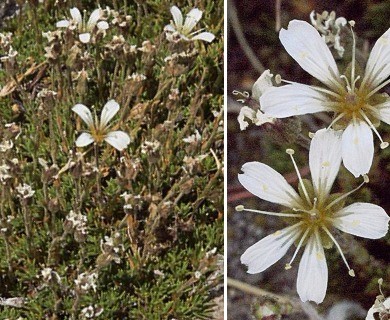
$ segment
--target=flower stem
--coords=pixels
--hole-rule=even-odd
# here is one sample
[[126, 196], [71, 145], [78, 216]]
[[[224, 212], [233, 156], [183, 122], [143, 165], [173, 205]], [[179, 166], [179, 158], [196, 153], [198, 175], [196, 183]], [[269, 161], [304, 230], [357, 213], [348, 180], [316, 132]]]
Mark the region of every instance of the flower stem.
[[[4, 239], [5, 245], [6, 253], [8, 268], [9, 272], [12, 272], [13, 270], [11, 262], [11, 258], [10, 245], [9, 241], [8, 230], [5, 231], [7, 232], [2, 233]], [[7, 219], [4, 212], [5, 193], [5, 189], [3, 186], [1, 194], [1, 203], [0, 207], [1, 217], [1, 224], [3, 227], [3, 224], [7, 225], [7, 230], [9, 226], [10, 227], [7, 222]]]
[[97, 195], [97, 199], [99, 211], [101, 211], [101, 173], [99, 167], [99, 147], [97, 143], [94, 144], [95, 160], [95, 164], [97, 172], [96, 173], [96, 177]]
[[25, 226], [25, 230], [27, 242], [28, 250], [30, 254], [32, 253], [31, 238], [31, 218], [28, 206], [26, 203], [23, 203], [22, 207], [24, 222]]

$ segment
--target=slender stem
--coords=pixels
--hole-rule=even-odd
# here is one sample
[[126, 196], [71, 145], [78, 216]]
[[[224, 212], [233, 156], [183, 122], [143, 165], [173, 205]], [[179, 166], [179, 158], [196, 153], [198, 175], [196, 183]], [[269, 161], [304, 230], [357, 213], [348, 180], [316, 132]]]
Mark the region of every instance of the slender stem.
[[[11, 262], [11, 256], [10, 247], [9, 238], [7, 233], [3, 233], [3, 236], [5, 244], [6, 253], [8, 268], [9, 272], [12, 272], [13, 270]], [[10, 227], [7, 221], [4, 210], [5, 192], [5, 190], [4, 185], [3, 188], [1, 190], [1, 202], [0, 207], [2, 226], [3, 224], [3, 223], [7, 225], [7, 229]], [[8, 231], [9, 230], [5, 231], [8, 232]]]
[[257, 56], [253, 51], [246, 39], [237, 13], [237, 10], [232, 0], [228, 0], [228, 6], [230, 10], [228, 10], [228, 17], [231, 24], [232, 28], [241, 47], [244, 53], [256, 71], [260, 73], [264, 72], [265, 68], [259, 60]]
[[24, 220], [26, 237], [27, 239], [27, 244], [30, 254], [32, 253], [31, 238], [31, 219], [29, 209], [27, 204], [25, 203], [23, 203], [22, 208]]
[[95, 160], [95, 164], [97, 172], [96, 175], [97, 196], [97, 200], [99, 208], [99, 211], [101, 211], [101, 173], [99, 167], [99, 147], [97, 143], [94, 144]]
[[284, 296], [278, 295], [262, 289], [250, 285], [232, 278], [227, 278], [227, 283], [228, 287], [233, 288], [235, 288], [243, 292], [244, 292], [260, 297], [268, 297], [277, 301], [281, 303], [288, 304], [286, 303], [292, 304], [292, 301], [288, 298]]
[[74, 302], [72, 306], [72, 318], [73, 320], [77, 319], [79, 307], [81, 299], [81, 297], [79, 289], [76, 289], [75, 292], [75, 298]]

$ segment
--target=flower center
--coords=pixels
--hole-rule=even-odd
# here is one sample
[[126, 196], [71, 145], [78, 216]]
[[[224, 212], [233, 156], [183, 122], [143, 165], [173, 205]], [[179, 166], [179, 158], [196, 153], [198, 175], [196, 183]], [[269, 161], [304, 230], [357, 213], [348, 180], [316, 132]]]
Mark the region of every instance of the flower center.
[[90, 133], [92, 136], [95, 142], [95, 143], [99, 144], [103, 142], [103, 141], [106, 136], [106, 129], [105, 131], [103, 127], [103, 129], [98, 127], [94, 126], [90, 128]]
[[347, 118], [351, 119], [355, 117], [361, 118], [359, 111], [363, 109], [365, 105], [365, 101], [364, 97], [361, 96], [354, 92], [347, 92], [344, 96], [342, 100], [340, 102], [340, 113], [344, 113]]

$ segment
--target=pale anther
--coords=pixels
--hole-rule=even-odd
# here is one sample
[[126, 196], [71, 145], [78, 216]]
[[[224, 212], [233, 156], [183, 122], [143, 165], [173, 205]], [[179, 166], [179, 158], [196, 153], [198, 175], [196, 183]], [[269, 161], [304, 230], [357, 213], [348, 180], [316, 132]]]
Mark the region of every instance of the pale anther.
[[235, 209], [237, 211], [241, 211], [245, 210], [245, 207], [242, 205], [237, 205]]
[[281, 84], [282, 80], [281, 76], [279, 75], [281, 74], [276, 74], [275, 76], [275, 80], [276, 84]]
[[355, 273], [353, 269], [350, 269], [348, 272], [351, 277], [355, 277]]
[[288, 270], [292, 268], [291, 264], [287, 263], [285, 266], [285, 270]]
[[369, 178], [368, 175], [364, 174], [363, 177], [365, 183], [368, 183], [369, 182]]
[[294, 155], [295, 153], [296, 152], [292, 149], [286, 149], [286, 153], [290, 155]]
[[380, 148], [383, 149], [387, 148], [389, 145], [389, 143], [387, 142], [383, 142], [380, 144]]

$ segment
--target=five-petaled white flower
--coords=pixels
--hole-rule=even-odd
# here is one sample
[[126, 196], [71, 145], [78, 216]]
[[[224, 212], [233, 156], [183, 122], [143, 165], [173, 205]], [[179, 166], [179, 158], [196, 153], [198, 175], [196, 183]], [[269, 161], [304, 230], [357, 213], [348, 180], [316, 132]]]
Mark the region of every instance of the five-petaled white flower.
[[76, 113], [80, 116], [80, 117], [87, 125], [89, 129], [89, 132], [85, 132], [80, 135], [75, 142], [77, 147], [84, 147], [94, 142], [100, 144], [104, 140], [118, 150], [121, 151], [130, 143], [130, 138], [128, 134], [122, 131], [109, 131], [110, 127], [108, 123], [116, 114], [120, 108], [118, 103], [113, 100], [109, 100], [105, 105], [101, 113], [100, 122], [95, 115], [94, 119], [90, 110], [84, 104], [77, 104], [71, 109]]
[[383, 141], [376, 128], [382, 120], [390, 125], [390, 98], [388, 94], [378, 92], [390, 82], [389, 78], [390, 72], [390, 29], [385, 32], [376, 42], [369, 56], [363, 76], [356, 64], [355, 57], [355, 39], [353, 34], [352, 61], [344, 75], [340, 75], [337, 65], [328, 47], [315, 28], [305, 21], [292, 20], [287, 29], [280, 30], [280, 40], [287, 51], [299, 64], [304, 70], [324, 84], [326, 88], [285, 81], [287, 85], [270, 88], [260, 97], [260, 105], [266, 115], [277, 118], [281, 118], [324, 111], [333, 112], [335, 117], [331, 124], [335, 129], [345, 129], [342, 135], [342, 157], [344, 166], [356, 177], [368, 173], [372, 163], [374, 152], [373, 136], [372, 131], [379, 137], [382, 149], [388, 146], [388, 143]]
[[[303, 180], [300, 175], [293, 156], [293, 150], [288, 149], [300, 182], [298, 193], [287, 182], [283, 176], [270, 167], [260, 162], [252, 162], [244, 164], [242, 168], [243, 173], [238, 176], [240, 182], [248, 191], [262, 199], [285, 206], [290, 212], [279, 213], [247, 209], [242, 206], [237, 207], [238, 211], [247, 211], [288, 218], [297, 222], [290, 226], [269, 235], [247, 249], [241, 257], [241, 262], [247, 265], [249, 273], [255, 273], [262, 272], [283, 257], [291, 246], [295, 243], [297, 247], [291, 261], [286, 265], [286, 269], [290, 269], [292, 263], [301, 247], [306, 245], [299, 267], [297, 281], [297, 291], [302, 301], [314, 301], [320, 304], [325, 297], [328, 279], [328, 273], [324, 250], [334, 244], [340, 253], [350, 275], [354, 277], [354, 272], [349, 266], [340, 246], [330, 231], [335, 228], [347, 233], [358, 236], [373, 239], [381, 238], [387, 234], [389, 218], [383, 208], [373, 204], [358, 202], [344, 208], [344, 198], [362, 186], [364, 182], [357, 188], [345, 194], [331, 194], [330, 190], [338, 172], [341, 162], [341, 132], [322, 129], [317, 132], [312, 139], [309, 156], [309, 163], [312, 179], [312, 184], [307, 180]], [[365, 181], [369, 180], [365, 175]]]
[[102, 9], [95, 9], [91, 14], [87, 22], [84, 15], [84, 20], [78, 8], [75, 7], [69, 10], [72, 17], [72, 20], [62, 20], [57, 22], [56, 26], [59, 27], [71, 28], [72, 29], [77, 28], [80, 33], [79, 36], [80, 41], [84, 43], [89, 43], [91, 39], [91, 33], [96, 25], [99, 30], [106, 30], [110, 27], [106, 21], [99, 21], [102, 16]]
[[207, 32], [202, 32], [201, 33], [202, 29], [194, 32], [192, 32], [195, 26], [200, 20], [202, 16], [202, 11], [196, 8], [192, 9], [187, 15], [183, 25], [183, 16], [181, 11], [177, 6], [172, 6], [170, 10], [173, 17], [173, 21], [171, 21], [171, 24], [165, 26], [164, 29], [166, 32], [168, 40], [174, 41], [176, 35], [180, 39], [188, 41], [195, 40], [201, 40], [209, 42], [213, 41], [215, 37], [213, 33]]

